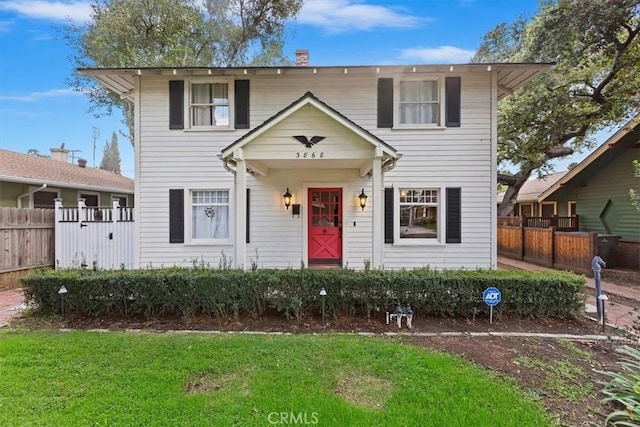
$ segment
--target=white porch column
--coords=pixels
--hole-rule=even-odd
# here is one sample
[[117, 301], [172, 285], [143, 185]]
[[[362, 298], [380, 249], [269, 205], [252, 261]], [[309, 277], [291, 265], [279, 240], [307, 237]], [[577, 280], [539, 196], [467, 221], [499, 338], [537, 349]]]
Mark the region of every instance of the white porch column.
[[382, 161], [381, 157], [382, 153], [378, 153], [376, 149], [376, 158], [373, 159], [372, 176], [372, 192], [373, 198], [372, 219], [373, 231], [372, 235], [373, 241], [372, 268], [378, 268], [382, 267], [383, 260], [384, 238], [383, 229], [384, 231], [384, 185], [382, 171]]
[[234, 260], [236, 268], [245, 268], [246, 252], [246, 187], [246, 163], [244, 159], [236, 158], [236, 165], [235, 184], [236, 196], [235, 231]]

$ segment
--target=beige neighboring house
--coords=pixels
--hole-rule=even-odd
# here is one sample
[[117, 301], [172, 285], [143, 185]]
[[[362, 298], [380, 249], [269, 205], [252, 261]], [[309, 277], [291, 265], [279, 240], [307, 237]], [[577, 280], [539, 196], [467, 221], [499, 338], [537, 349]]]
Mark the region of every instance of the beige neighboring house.
[[64, 206], [71, 207], [77, 206], [79, 198], [84, 198], [87, 206], [111, 206], [112, 200], [117, 199], [121, 206], [133, 206], [134, 194], [134, 180], [109, 171], [86, 166], [86, 160], [78, 159], [78, 164], [69, 163], [69, 150], [62, 148], [52, 148], [50, 158], [9, 151], [0, 149], [0, 207], [45, 208], [54, 208], [54, 200], [61, 197]]
[[[552, 217], [558, 214], [557, 202], [553, 201], [544, 201], [538, 202], [539, 196], [559, 181], [563, 176], [567, 174], [567, 170], [547, 175], [543, 177], [528, 180], [523, 186], [517, 196], [517, 201], [513, 211], [512, 216], [538, 217]], [[504, 193], [500, 193], [497, 199], [498, 204], [502, 203]], [[575, 210], [567, 215], [570, 216], [575, 216]]]

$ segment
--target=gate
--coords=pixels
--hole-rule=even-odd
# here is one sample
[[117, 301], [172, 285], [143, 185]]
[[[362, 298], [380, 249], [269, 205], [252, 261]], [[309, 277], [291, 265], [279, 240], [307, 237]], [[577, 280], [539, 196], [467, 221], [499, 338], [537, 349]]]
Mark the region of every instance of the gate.
[[57, 199], [55, 203], [55, 268], [127, 269], [134, 269], [134, 236], [133, 207], [120, 207], [118, 201], [114, 200], [111, 207], [86, 207], [84, 199], [80, 199], [77, 207], [63, 207], [61, 199]]

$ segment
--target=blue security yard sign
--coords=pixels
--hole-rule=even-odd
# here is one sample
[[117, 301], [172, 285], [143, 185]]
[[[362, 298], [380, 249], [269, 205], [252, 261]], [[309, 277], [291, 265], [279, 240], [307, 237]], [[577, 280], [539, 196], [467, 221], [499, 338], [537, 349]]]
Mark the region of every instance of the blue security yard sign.
[[488, 306], [492, 307], [497, 305], [501, 300], [501, 293], [497, 288], [493, 287], [488, 287], [483, 293], [483, 300]]
[[495, 287], [488, 287], [483, 293], [483, 300], [490, 308], [490, 322], [492, 325], [493, 311], [493, 307], [500, 303], [501, 299], [501, 292]]

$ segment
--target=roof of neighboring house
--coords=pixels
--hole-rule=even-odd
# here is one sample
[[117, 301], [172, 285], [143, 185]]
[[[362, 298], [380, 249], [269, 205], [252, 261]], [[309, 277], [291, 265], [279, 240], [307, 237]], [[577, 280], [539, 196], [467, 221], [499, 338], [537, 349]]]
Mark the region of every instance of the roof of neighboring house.
[[497, 81], [498, 99], [505, 97], [534, 78], [552, 67], [553, 63], [472, 63], [474, 64], [406, 65], [372, 65], [350, 66], [341, 65], [331, 66], [244, 67], [228, 67], [224, 68], [210, 67], [181, 67], [171, 68], [167, 67], [153, 68], [81, 68], [77, 71], [82, 75], [89, 76], [96, 80], [106, 87], [123, 97], [133, 97], [136, 76], [151, 75], [151, 76], [166, 75], [176, 78], [195, 76], [243, 76], [260, 74], [267, 75], [300, 75], [309, 74], [338, 75], [347, 73], [361, 75], [387, 75], [406, 72], [456, 73], [474, 71], [495, 71], [497, 75]]
[[49, 158], [9, 151], [0, 149], [0, 181], [22, 183], [38, 185], [46, 184], [53, 187], [67, 187], [89, 190], [130, 194], [134, 194], [134, 180], [109, 171], [90, 167], [84, 168], [74, 164]]
[[[530, 202], [536, 202], [541, 193], [542, 193], [557, 182], [569, 172], [564, 171], [547, 175], [543, 177], [528, 180], [522, 187], [519, 192], [517, 198], [517, 203]], [[498, 195], [497, 202], [501, 202], [504, 195], [503, 193]]]
[[[623, 125], [615, 134], [614, 134], [599, 147], [563, 177], [539, 195], [537, 200], [541, 201], [550, 196], [559, 189], [584, 171], [597, 160], [605, 158], [606, 154], [611, 156], [611, 148], [615, 145], [629, 145], [637, 147], [640, 146], [640, 113]], [[622, 151], [616, 150], [617, 154]], [[635, 135], [631, 134], [635, 131]]]

